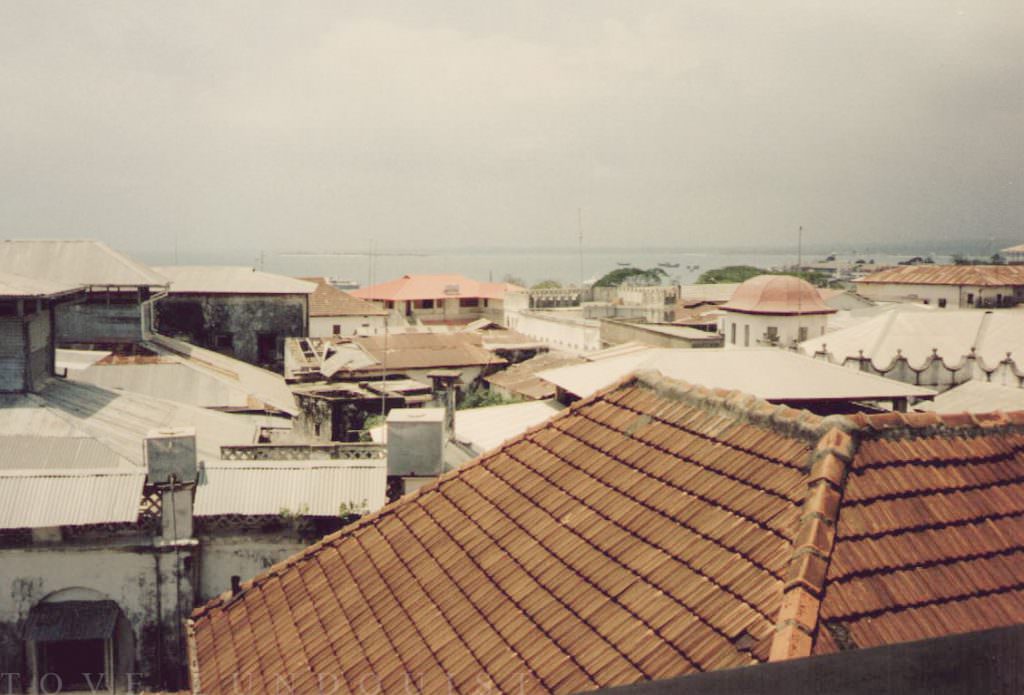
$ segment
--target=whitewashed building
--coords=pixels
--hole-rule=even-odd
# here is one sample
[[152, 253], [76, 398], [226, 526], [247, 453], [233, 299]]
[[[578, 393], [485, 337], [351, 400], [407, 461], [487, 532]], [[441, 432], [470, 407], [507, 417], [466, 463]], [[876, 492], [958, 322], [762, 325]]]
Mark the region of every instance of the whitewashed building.
[[874, 301], [897, 302], [916, 302], [941, 308], [959, 309], [1011, 307], [1024, 300], [1024, 265], [911, 265], [887, 269], [856, 280], [858, 293]]
[[824, 335], [828, 316], [838, 311], [824, 303], [817, 288], [802, 279], [787, 275], [762, 275], [750, 279], [741, 284], [721, 308], [726, 314], [721, 320], [720, 329], [724, 333], [726, 346], [737, 347], [791, 346], [815, 336]]

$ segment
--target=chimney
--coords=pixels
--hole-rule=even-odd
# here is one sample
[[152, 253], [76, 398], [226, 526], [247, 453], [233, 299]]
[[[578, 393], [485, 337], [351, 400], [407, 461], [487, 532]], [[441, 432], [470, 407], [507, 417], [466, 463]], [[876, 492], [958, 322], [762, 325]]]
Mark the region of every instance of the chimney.
[[388, 476], [439, 476], [444, 470], [443, 456], [446, 440], [444, 430], [445, 411], [441, 408], [393, 408], [387, 416], [387, 448]]
[[432, 390], [435, 403], [445, 409], [445, 427], [448, 441], [453, 441], [455, 437], [455, 414], [457, 402], [457, 392], [459, 380], [461, 374], [461, 370], [433, 370], [427, 374], [432, 383]]
[[198, 474], [195, 430], [191, 428], [168, 428], [149, 432], [143, 444], [147, 470], [147, 483], [158, 490], [161, 497], [161, 528], [164, 541], [171, 542], [191, 538], [193, 534], [193, 497]]

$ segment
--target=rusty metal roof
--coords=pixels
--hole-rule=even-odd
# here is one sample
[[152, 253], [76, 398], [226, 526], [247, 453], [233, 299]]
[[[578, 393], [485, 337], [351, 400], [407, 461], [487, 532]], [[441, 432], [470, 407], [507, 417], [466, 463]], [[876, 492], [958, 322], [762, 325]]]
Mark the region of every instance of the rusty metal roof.
[[973, 286], [980, 287], [992, 286], [996, 287], [1024, 285], [1024, 266], [1020, 265], [914, 265], [910, 266], [900, 266], [880, 271], [856, 280], [857, 283], [869, 284], [882, 283]]

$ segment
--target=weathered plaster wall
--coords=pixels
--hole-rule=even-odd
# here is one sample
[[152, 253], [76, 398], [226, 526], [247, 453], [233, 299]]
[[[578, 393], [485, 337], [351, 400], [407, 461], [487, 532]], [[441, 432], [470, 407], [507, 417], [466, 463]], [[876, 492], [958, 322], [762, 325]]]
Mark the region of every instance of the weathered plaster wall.
[[307, 295], [217, 295], [173, 294], [158, 301], [155, 310], [156, 330], [166, 335], [183, 337], [194, 344], [216, 350], [215, 336], [230, 334], [232, 338], [232, 355], [251, 364], [259, 364], [258, 335], [262, 333], [276, 336], [275, 359], [265, 364], [280, 362], [283, 358], [283, 340], [287, 337], [304, 337], [307, 332]]
[[107, 303], [103, 297], [93, 295], [85, 303], [58, 305], [55, 310], [56, 338], [58, 345], [66, 345], [78, 343], [128, 343], [140, 341], [143, 337], [142, 308], [141, 304], [133, 300], [126, 303]]
[[32, 607], [53, 593], [77, 587], [97, 592], [117, 602], [131, 625], [136, 645], [135, 670], [142, 673], [156, 673], [157, 660], [156, 637], [160, 633], [157, 605], [156, 561], [153, 554], [136, 552], [129, 547], [122, 548], [72, 547], [65, 544], [0, 550], [0, 565], [5, 580], [0, 583], [0, 672], [16, 672], [27, 678], [23, 644], [20, 638], [20, 630]]
[[[312, 317], [311, 316], [309, 331], [310, 337], [329, 337], [333, 335], [339, 335], [347, 337], [358, 335], [376, 336], [384, 334], [386, 317], [382, 315], [365, 316]], [[337, 324], [340, 328], [340, 333], [335, 334], [333, 328]]]
[[243, 534], [239, 531], [238, 535], [205, 537], [201, 538], [199, 601], [205, 602], [230, 589], [232, 576], [237, 575], [244, 581], [252, 578], [271, 566], [301, 551], [309, 544], [287, 534], [261, 535]]

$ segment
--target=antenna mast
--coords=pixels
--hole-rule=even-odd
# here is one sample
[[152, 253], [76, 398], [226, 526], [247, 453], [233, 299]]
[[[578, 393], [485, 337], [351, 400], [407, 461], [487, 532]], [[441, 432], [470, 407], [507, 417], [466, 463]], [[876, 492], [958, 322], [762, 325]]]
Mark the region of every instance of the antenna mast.
[[583, 255], [583, 236], [582, 213], [582, 209], [581, 206], [578, 210], [578, 233], [579, 255], [579, 285], [582, 291], [584, 284]]

